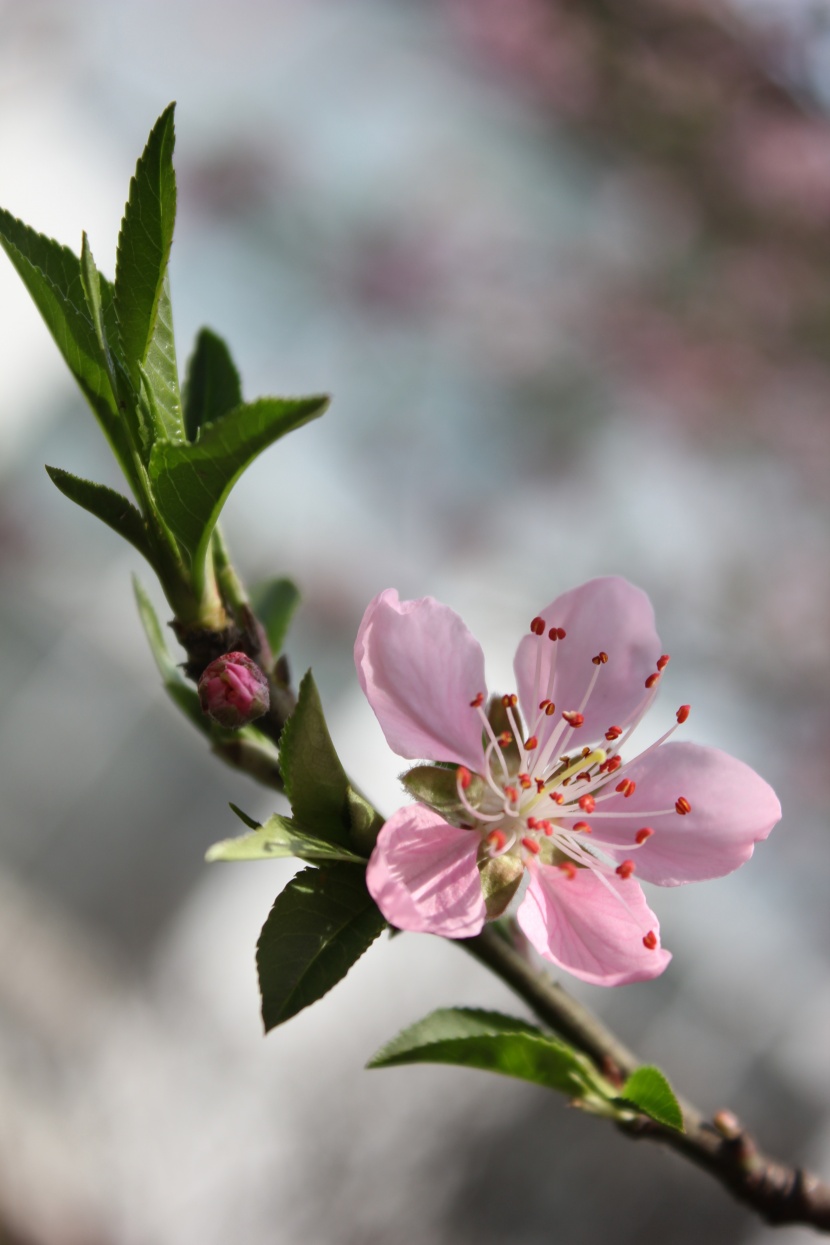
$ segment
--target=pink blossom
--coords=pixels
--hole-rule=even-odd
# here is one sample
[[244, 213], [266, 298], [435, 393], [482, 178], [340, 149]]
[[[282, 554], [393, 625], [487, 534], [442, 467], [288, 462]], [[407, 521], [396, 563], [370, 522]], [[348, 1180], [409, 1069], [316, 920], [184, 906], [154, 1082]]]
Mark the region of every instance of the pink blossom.
[[199, 679], [198, 690], [202, 710], [218, 724], [228, 729], [237, 729], [261, 717], [269, 709], [270, 699], [268, 681], [263, 672], [251, 658], [242, 652], [235, 651], [225, 654], [211, 662], [206, 668]]
[[521, 929], [539, 954], [583, 980], [608, 986], [651, 978], [663, 971], [671, 957], [661, 946], [657, 917], [651, 912], [637, 878], [665, 886], [723, 876], [743, 864], [780, 818], [780, 803], [769, 785], [744, 763], [717, 749], [668, 739], [688, 717], [689, 705], [677, 709], [677, 724], [633, 759], [623, 760], [622, 751], [656, 696], [668, 656], [662, 653], [648, 596], [622, 578], [610, 577], [591, 581], [558, 597], [536, 617], [518, 647], [514, 664], [517, 692], [487, 703], [482, 649], [455, 612], [432, 598], [401, 602], [394, 590], [384, 591], [368, 605], [356, 640], [355, 657], [359, 680], [391, 747], [406, 759], [431, 758], [438, 766], [411, 770], [404, 782], [418, 780], [422, 801], [399, 809], [383, 826], [367, 870], [368, 888], [391, 925], [460, 939], [473, 936], [505, 909], [526, 871], [530, 879], [516, 916]]

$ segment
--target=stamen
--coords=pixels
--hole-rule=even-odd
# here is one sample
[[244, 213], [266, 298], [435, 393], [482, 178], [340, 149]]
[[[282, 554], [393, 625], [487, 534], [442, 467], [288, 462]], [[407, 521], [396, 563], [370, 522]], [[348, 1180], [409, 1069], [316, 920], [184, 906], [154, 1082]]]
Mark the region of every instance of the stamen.
[[657, 937], [654, 931], [649, 931], [642, 939], [643, 944], [647, 949], [652, 950], [656, 949], [657, 945]]
[[532, 784], [530, 777], [527, 773], [518, 773], [517, 779], [522, 789], [527, 790], [531, 788]]
[[471, 770], [461, 764], [457, 769], [457, 781], [462, 790], [467, 790], [471, 784], [472, 778]]
[[494, 849], [495, 853], [501, 852], [504, 848], [507, 841], [506, 836], [502, 830], [498, 829], [493, 829], [486, 837], [486, 842]]
[[579, 799], [578, 803], [583, 812], [590, 814], [595, 810], [595, 800], [593, 796], [589, 794], [586, 794]]
[[623, 729], [619, 726], [613, 725], [605, 733], [605, 738], [610, 742], [617, 740], [623, 733]]
[[649, 689], [653, 688], [660, 679], [661, 675], [659, 671], [651, 674], [645, 681], [645, 687]]
[[549, 798], [560, 806], [564, 801], [564, 796], [562, 792], [557, 791], [553, 791], [549, 793]]
[[675, 804], [675, 809], [678, 814], [683, 815], [690, 813], [692, 811], [692, 807], [689, 801], [684, 797], [679, 797]]
[[520, 799], [519, 793], [514, 786], [504, 786], [504, 793], [508, 800], [513, 803], [518, 803]]
[[584, 724], [584, 716], [580, 713], [573, 711], [564, 711], [562, 714], [562, 718], [568, 723], [571, 728], [576, 729], [580, 727]]
[[539, 616], [535, 616], [530, 623], [530, 630], [533, 635], [541, 636], [545, 630], [545, 620]]
[[685, 723], [689, 716], [691, 706], [687, 704], [679, 707], [676, 714], [678, 724]]
[[615, 790], [622, 793], [626, 799], [634, 793], [636, 787], [636, 783], [629, 779], [624, 779], [616, 786]]
[[478, 708], [482, 706], [484, 701], [484, 693], [479, 692], [473, 700], [469, 703], [471, 708]]
[[535, 735], [531, 735], [524, 743], [524, 747], [526, 751], [534, 751], [538, 746], [538, 737]]
[[540, 847], [537, 841], [527, 836], [521, 839], [522, 845], [530, 852], [534, 855], [539, 855]]
[[608, 655], [605, 651], [601, 651], [595, 656], [591, 658], [593, 664], [597, 665], [604, 664], [608, 662]]
[[635, 834], [635, 841], [639, 846], [646, 842], [648, 838], [654, 834], [654, 830], [650, 827], [643, 827]]
[[605, 759], [598, 767], [601, 773], [611, 774], [621, 766], [622, 762], [622, 758], [619, 753]]
[[545, 698], [540, 702], [538, 707], [540, 711], [544, 711], [548, 708], [546, 707], [551, 704], [550, 698]]
[[667, 654], [663, 654], [658, 660], [656, 664], [657, 666], [657, 670], [661, 672], [664, 670], [669, 663], [671, 657]]
[[558, 866], [559, 870], [564, 873], [569, 880], [573, 880], [577, 875], [577, 870], [575, 865], [571, 861], [560, 862]]
[[635, 870], [635, 865], [632, 860], [626, 859], [616, 868], [615, 873], [625, 880], [632, 876]]
[[562, 627], [553, 627], [548, 631], [548, 636], [551, 641], [561, 640], [565, 638], [567, 633]]
[[508, 731], [503, 731], [498, 737], [498, 746], [504, 749], [510, 746], [510, 745], [513, 740], [513, 735]]
[[588, 822], [584, 821], [579, 821], [574, 824], [572, 828], [573, 832], [581, 832], [585, 834], [592, 834], [592, 829]]
[[502, 696], [502, 704], [505, 708], [514, 707], [518, 704], [518, 696], [515, 694], [506, 694]]
[[545, 708], [545, 715], [550, 717], [554, 714], [556, 710], [556, 705], [552, 702], [548, 702]]

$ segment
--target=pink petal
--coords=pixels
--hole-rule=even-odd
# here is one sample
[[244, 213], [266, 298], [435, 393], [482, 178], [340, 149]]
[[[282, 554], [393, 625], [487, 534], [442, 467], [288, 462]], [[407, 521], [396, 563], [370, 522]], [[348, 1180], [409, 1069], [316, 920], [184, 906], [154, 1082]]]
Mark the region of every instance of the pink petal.
[[[581, 711], [585, 722], [575, 733], [573, 745], [600, 740], [611, 725], [624, 725], [647, 695], [645, 680], [654, 670], [662, 649], [655, 628], [653, 608], [646, 594], [620, 577], [597, 578], [561, 595], [540, 613], [545, 623], [545, 634], [539, 637], [528, 633], [519, 644], [514, 665], [522, 711], [531, 730], [541, 698], [549, 698], [556, 704], [557, 714], [543, 720], [537, 732], [541, 747], [561, 718], [561, 711]], [[552, 643], [546, 634], [553, 625], [566, 631], [565, 638]], [[580, 708], [595, 671], [598, 679], [585, 709]], [[604, 651], [609, 661], [597, 670], [591, 659]], [[541, 645], [541, 680], [536, 684], [537, 654]], [[555, 657], [555, 674], [551, 689], [550, 670]]]
[[[572, 877], [555, 866], [532, 866], [530, 886], [517, 914], [518, 924], [538, 953], [580, 979], [593, 984], [612, 986], [650, 979], [663, 972], [672, 956], [659, 945], [659, 923], [648, 907], [640, 887], [632, 877], [624, 880], [614, 876], [602, 880], [589, 869], [579, 869]], [[657, 939], [654, 949], [649, 949], [642, 940], [652, 931]]]
[[480, 837], [477, 833], [451, 826], [425, 806], [416, 804], [399, 809], [385, 824], [381, 830], [366, 872], [367, 887], [387, 920], [399, 929], [436, 934], [451, 938], [471, 937], [480, 932], [485, 922], [486, 912], [477, 864]]
[[401, 602], [394, 588], [381, 593], [367, 606], [354, 647], [358, 678], [391, 748], [405, 758], [461, 762], [477, 773], [484, 769], [481, 719], [469, 703], [486, 690], [483, 652], [457, 613], [430, 597]]
[[[669, 742], [625, 768], [625, 776], [638, 784], [629, 799], [617, 794], [598, 804], [598, 811], [630, 814], [642, 811], [642, 818], [593, 818], [593, 842], [607, 842], [622, 849], [616, 855], [630, 854], [640, 878], [666, 886], [724, 876], [750, 859], [755, 842], [765, 839], [781, 816], [780, 802], [771, 787], [749, 766], [720, 750], [686, 742]], [[652, 827], [655, 833], [632, 853], [625, 850], [643, 824]], [[679, 816], [673, 809], [678, 798], [686, 797], [692, 812]], [[665, 815], [653, 817], [652, 810], [670, 809]]]

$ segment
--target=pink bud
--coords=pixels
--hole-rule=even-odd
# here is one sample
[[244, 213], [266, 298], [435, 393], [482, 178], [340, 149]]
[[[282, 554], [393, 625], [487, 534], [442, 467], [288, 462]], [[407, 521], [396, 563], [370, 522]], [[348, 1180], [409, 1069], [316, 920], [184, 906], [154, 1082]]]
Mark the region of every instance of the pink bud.
[[201, 675], [198, 686], [200, 702], [203, 710], [211, 719], [227, 729], [238, 729], [263, 715], [269, 709], [270, 699], [267, 679], [255, 662], [243, 652], [231, 652], [216, 659], [209, 664]]

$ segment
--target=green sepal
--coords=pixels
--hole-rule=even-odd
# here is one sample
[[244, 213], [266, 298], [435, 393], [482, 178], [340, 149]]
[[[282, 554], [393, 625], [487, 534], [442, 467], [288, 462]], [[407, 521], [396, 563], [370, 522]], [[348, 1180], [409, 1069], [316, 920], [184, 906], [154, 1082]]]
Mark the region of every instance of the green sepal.
[[615, 1092], [596, 1070], [588, 1058], [564, 1042], [521, 1020], [495, 1012], [472, 1009], [440, 1009], [404, 1031], [379, 1051], [366, 1066], [373, 1068], [427, 1062], [448, 1064], [498, 1073], [524, 1080], [564, 1093], [578, 1100], [606, 1098]]
[[649, 1065], [642, 1065], [626, 1081], [619, 1093], [615, 1104], [624, 1109], [630, 1106], [662, 1125], [680, 1131], [684, 1131], [684, 1122], [681, 1108], [676, 1096], [668, 1080], [659, 1068]]
[[292, 820], [273, 814], [264, 824], [258, 825], [243, 815], [243, 819], [250, 828], [250, 833], [218, 842], [209, 848], [205, 858], [208, 862], [252, 860], [286, 857], [296, 857], [310, 863], [341, 861], [340, 862], [365, 865], [365, 859], [347, 849], [330, 844], [307, 833]]
[[62, 494], [99, 519], [128, 541], [152, 564], [153, 560], [144, 521], [139, 511], [127, 498], [107, 486], [78, 477], [64, 470], [47, 465], [46, 470], [50, 478]]
[[347, 790], [347, 803], [352, 843], [367, 859], [373, 850], [379, 833], [384, 823], [384, 818], [361, 793], [349, 786]]
[[266, 1033], [327, 993], [343, 977], [383, 930], [386, 922], [366, 890], [363, 871], [341, 862], [318, 868], [307, 868], [295, 876], [277, 898], [261, 932], [257, 947], [257, 964], [262, 1002], [262, 1016]]
[[193, 353], [188, 362], [184, 391], [184, 424], [187, 441], [194, 442], [203, 426], [217, 421], [243, 402], [240, 378], [227, 346], [220, 337], [207, 328], [202, 328], [198, 334]]
[[163, 519], [189, 555], [194, 569], [202, 568], [211, 534], [226, 499], [237, 479], [259, 453], [287, 433], [322, 414], [329, 401], [324, 396], [296, 399], [263, 398], [234, 408], [218, 421], [202, 427], [196, 444], [175, 444], [165, 441], [157, 441], [150, 456], [149, 471], [155, 498]]
[[167, 272], [176, 214], [176, 185], [172, 159], [175, 140], [174, 125], [174, 103], [160, 115], [152, 130], [131, 182], [118, 240], [115, 285], [115, 306], [122, 352], [135, 392], [140, 392], [143, 371], [152, 394], [149, 407], [154, 423], [142, 447], [145, 456], [157, 439], [180, 443], [184, 436]]
[[277, 578], [265, 581], [255, 586], [251, 593], [251, 601], [254, 612], [264, 626], [272, 653], [276, 656], [282, 652], [285, 637], [292, 617], [300, 601], [299, 591], [292, 581], [286, 578]]
[[325, 720], [318, 691], [310, 669], [300, 683], [296, 707], [285, 725], [280, 742], [280, 756], [285, 788], [296, 821], [323, 840], [348, 848], [352, 847], [348, 801], [349, 782], [332, 742]]
[[[458, 795], [457, 766], [433, 765], [424, 764], [412, 768], [401, 776], [401, 782], [410, 795], [419, 802], [428, 805], [448, 820], [456, 824], [460, 821], [469, 821], [469, 815]], [[469, 802], [475, 807], [479, 804], [486, 791], [485, 782], [476, 774], [470, 774], [470, 783], [464, 792]]]

